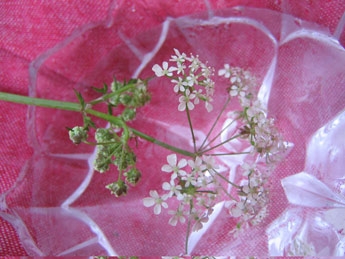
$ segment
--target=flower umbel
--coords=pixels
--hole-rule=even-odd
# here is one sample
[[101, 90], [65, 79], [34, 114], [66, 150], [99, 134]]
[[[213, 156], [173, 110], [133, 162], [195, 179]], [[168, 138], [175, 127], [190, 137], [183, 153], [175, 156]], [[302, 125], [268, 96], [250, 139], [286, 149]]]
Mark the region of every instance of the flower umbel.
[[[189, 231], [198, 231], [207, 223], [215, 205], [224, 200], [231, 217], [237, 220], [236, 226], [231, 233], [238, 236], [244, 229], [262, 223], [268, 214], [269, 196], [270, 185], [268, 179], [275, 165], [281, 158], [281, 154], [285, 151], [286, 145], [274, 124], [273, 119], [267, 118], [267, 113], [256, 96], [256, 79], [251, 73], [238, 67], [232, 67], [228, 64], [218, 71], [218, 76], [224, 77], [229, 81], [226, 89], [227, 101], [200, 147], [196, 145], [191, 112], [200, 102], [204, 102], [208, 112], [213, 110], [212, 104], [215, 84], [212, 78], [214, 70], [200, 61], [199, 57], [192, 54], [188, 56], [184, 53], [174, 48], [174, 53], [168, 61], [163, 62], [162, 67], [156, 64], [152, 69], [158, 77], [168, 77], [173, 86], [173, 92], [176, 93], [179, 101], [178, 110], [186, 113], [193, 141], [194, 155], [191, 159], [179, 158], [176, 153], [167, 156], [167, 164], [163, 165], [161, 170], [166, 173], [170, 173], [170, 181], [163, 182], [162, 187], [163, 193], [160, 197], [156, 191], [150, 191], [151, 198], [144, 198], [144, 206], [155, 206], [155, 214], [161, 213], [161, 205], [174, 200], [173, 204], [178, 204], [177, 209], [167, 212], [172, 215], [169, 221], [170, 225], [174, 226], [188, 222], [186, 246], [188, 242]], [[237, 99], [242, 110], [235, 111], [231, 121], [224, 125], [221, 131], [211, 139], [209, 139], [227, 105], [232, 99]], [[242, 167], [237, 173], [236, 182], [231, 181], [230, 172], [225, 170], [226, 166], [219, 157], [233, 156], [238, 155], [244, 158]], [[244, 142], [244, 150], [236, 150], [230, 146], [237, 142]], [[225, 153], [224, 148], [230, 147], [231, 152]], [[262, 157], [266, 158], [264, 164]], [[175, 63], [169, 66], [169, 62]], [[193, 223], [192, 228], [188, 227]]]

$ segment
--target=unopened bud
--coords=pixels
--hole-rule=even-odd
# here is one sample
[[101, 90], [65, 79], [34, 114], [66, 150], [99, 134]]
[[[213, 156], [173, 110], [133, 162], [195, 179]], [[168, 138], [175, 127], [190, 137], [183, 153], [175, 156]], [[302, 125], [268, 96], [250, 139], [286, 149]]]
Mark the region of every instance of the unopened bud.
[[77, 126], [70, 130], [69, 131], [69, 136], [73, 143], [76, 144], [80, 144], [82, 142], [87, 140], [88, 136], [87, 132], [84, 127], [78, 126]]
[[120, 180], [117, 180], [119, 181], [110, 184], [105, 187], [110, 190], [112, 194], [113, 194], [117, 197], [121, 196], [122, 195], [126, 195], [127, 193], [127, 186], [124, 181]]
[[141, 177], [141, 175], [140, 171], [135, 168], [133, 168], [131, 169], [123, 175], [127, 176], [126, 177], [127, 182], [131, 184], [136, 185], [139, 181]]

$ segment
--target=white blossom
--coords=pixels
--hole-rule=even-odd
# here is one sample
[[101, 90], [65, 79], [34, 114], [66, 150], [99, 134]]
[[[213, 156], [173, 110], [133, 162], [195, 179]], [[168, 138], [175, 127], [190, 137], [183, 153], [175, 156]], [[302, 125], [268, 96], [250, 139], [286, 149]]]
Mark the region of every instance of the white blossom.
[[186, 159], [182, 159], [179, 161], [177, 161], [177, 155], [175, 154], [171, 154], [167, 156], [167, 160], [168, 164], [162, 166], [161, 170], [164, 172], [171, 173], [171, 172], [173, 173], [171, 177], [173, 179], [174, 179], [179, 175], [186, 175], [186, 172], [183, 170], [181, 169], [183, 168], [187, 165], [187, 161]]
[[165, 202], [163, 201], [167, 199], [167, 196], [162, 196], [161, 198], [157, 192], [158, 191], [152, 190], [150, 192], [150, 196], [152, 197], [147, 197], [143, 199], [143, 202], [144, 206], [149, 207], [154, 206], [154, 214], [158, 215], [159, 214], [161, 213], [161, 207], [166, 208], [168, 208], [168, 204]]
[[168, 212], [169, 214], [174, 215], [170, 218], [169, 223], [170, 225], [175, 226], [176, 226], [179, 221], [181, 224], [185, 223], [186, 220], [185, 215], [188, 213], [185, 211], [183, 211], [183, 207], [181, 206], [179, 206], [177, 210], [173, 211], [172, 210]]
[[187, 89], [184, 94], [179, 99], [180, 105], [179, 103], [178, 109], [179, 111], [183, 111], [187, 109], [185, 108], [188, 108], [188, 110], [193, 110], [195, 106], [194, 105], [192, 101], [195, 97], [196, 95], [193, 93], [189, 93], [191, 92]]
[[177, 80], [175, 79], [171, 80], [172, 83], [175, 84], [174, 88], [174, 92], [177, 93], [180, 91], [183, 92], [185, 91], [185, 81], [183, 81], [183, 80], [180, 76]]
[[162, 64], [162, 66], [160, 66], [157, 64], [155, 64], [152, 68], [152, 69], [157, 77], [165, 76], [169, 76], [169, 77], [173, 75], [173, 73], [172, 72], [177, 70], [177, 68], [175, 67], [168, 67], [168, 62], [164, 61]]
[[171, 183], [165, 182], [163, 183], [162, 188], [164, 190], [168, 191], [170, 192], [166, 195], [169, 197], [176, 196], [178, 200], [182, 200], [183, 199], [183, 195], [181, 193], [182, 187], [179, 185], [175, 185], [175, 183], [172, 179], [170, 182]]
[[224, 76], [226, 78], [230, 78], [231, 73], [230, 69], [230, 65], [229, 64], [225, 64], [223, 69], [220, 69], [218, 72], [218, 76]]

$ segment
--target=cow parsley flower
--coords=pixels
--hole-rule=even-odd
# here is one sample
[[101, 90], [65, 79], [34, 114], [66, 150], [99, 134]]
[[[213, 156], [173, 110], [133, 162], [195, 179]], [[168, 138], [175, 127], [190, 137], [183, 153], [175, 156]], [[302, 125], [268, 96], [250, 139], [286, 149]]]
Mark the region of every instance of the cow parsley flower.
[[171, 179], [175, 179], [178, 175], [182, 176], [187, 174], [186, 173], [184, 170], [181, 169], [183, 168], [187, 165], [187, 161], [186, 159], [182, 159], [179, 161], [177, 161], [177, 155], [175, 154], [171, 154], [167, 156], [167, 160], [168, 164], [163, 165], [161, 169], [163, 172], [172, 173]]
[[181, 193], [182, 187], [179, 185], [175, 185], [175, 184], [174, 180], [171, 180], [170, 183], [166, 182], [163, 183], [162, 188], [164, 190], [170, 192], [167, 194], [167, 198], [168, 197], [176, 196], [178, 200], [182, 200], [183, 199], [183, 195]]
[[172, 72], [176, 71], [178, 69], [175, 67], [168, 67], [168, 62], [164, 61], [162, 64], [162, 66], [160, 66], [157, 64], [155, 64], [152, 68], [152, 69], [157, 77], [167, 76], [171, 77], [173, 74]]
[[192, 101], [196, 96], [194, 93], [190, 93], [189, 89], [187, 89], [184, 94], [184, 95], [179, 98], [180, 105], [179, 103], [178, 110], [180, 111], [184, 111], [187, 107], [189, 110], [193, 110], [195, 106], [194, 105]]
[[173, 211], [172, 210], [168, 212], [169, 214], [174, 215], [170, 218], [169, 223], [170, 225], [175, 226], [176, 226], [179, 221], [181, 224], [185, 223], [186, 220], [185, 215], [189, 212], [187, 212], [183, 210], [183, 206], [180, 205], [177, 210]]
[[160, 197], [156, 190], [151, 190], [150, 192], [150, 196], [152, 197], [147, 197], [143, 199], [143, 202], [144, 206], [149, 207], [154, 206], [154, 214], [158, 215], [159, 214], [161, 213], [161, 207], [166, 208], [168, 208], [168, 204], [165, 201], [168, 197], [164, 195]]
[[224, 68], [219, 70], [218, 72], [218, 76], [224, 76], [226, 78], [230, 78], [231, 73], [230, 69], [230, 65], [228, 64], [224, 64]]

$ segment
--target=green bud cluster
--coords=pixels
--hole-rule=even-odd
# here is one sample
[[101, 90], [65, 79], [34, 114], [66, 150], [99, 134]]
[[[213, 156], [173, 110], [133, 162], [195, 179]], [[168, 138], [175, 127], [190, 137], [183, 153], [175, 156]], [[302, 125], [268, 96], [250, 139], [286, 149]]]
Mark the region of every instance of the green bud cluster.
[[112, 194], [113, 194], [117, 197], [128, 194], [127, 193], [127, 190], [128, 188], [125, 182], [121, 180], [117, 180], [119, 181], [110, 184], [105, 187], [110, 190]]
[[116, 166], [119, 172], [121, 178], [121, 172], [125, 172], [124, 174], [125, 178], [124, 181], [120, 179], [116, 182], [109, 185], [106, 188], [110, 189], [113, 194], [117, 197], [127, 192], [127, 186], [125, 181], [130, 184], [134, 185], [141, 179], [141, 174], [136, 167], [136, 157], [133, 151], [123, 139], [111, 128], [98, 128], [95, 135], [95, 139], [97, 143], [97, 148], [96, 157], [94, 165], [94, 169], [102, 173], [107, 172], [110, 168], [111, 163]]
[[141, 175], [140, 171], [135, 168], [131, 168], [129, 171], [124, 174], [126, 177], [127, 182], [133, 185], [136, 185], [139, 181], [141, 177]]
[[138, 79], [133, 79], [126, 83], [120, 83], [114, 80], [111, 85], [111, 90], [114, 95], [109, 99], [109, 103], [113, 106], [123, 106], [124, 108], [123, 112], [122, 112], [121, 116], [124, 121], [129, 121], [134, 119], [136, 115], [136, 109], [143, 106], [149, 102], [151, 98], [146, 86], [146, 82]]
[[86, 141], [88, 137], [88, 133], [86, 129], [83, 127], [79, 126], [75, 126], [75, 127], [69, 130], [69, 136], [71, 141], [75, 144], [80, 144], [82, 142]]
[[[79, 126], [69, 129], [69, 135], [71, 140], [76, 144], [83, 142], [96, 145], [96, 156], [94, 164], [94, 169], [101, 173], [108, 172], [112, 165], [118, 169], [118, 181], [106, 186], [117, 197], [127, 193], [127, 183], [131, 185], [136, 185], [141, 177], [141, 173], [136, 167], [136, 156], [128, 144], [131, 134], [126, 122], [135, 119], [137, 111], [136, 110], [149, 102], [151, 98], [146, 86], [147, 82], [139, 79], [133, 79], [127, 82], [119, 82], [115, 80], [111, 83], [110, 87], [105, 83], [102, 88], [92, 88], [98, 93], [102, 95], [93, 100], [86, 102], [80, 92], [75, 91], [77, 97], [80, 103], [82, 113], [83, 113], [84, 126]], [[106, 103], [108, 107], [108, 114], [104, 114], [110, 123], [110, 128], [98, 128], [88, 115], [89, 114], [97, 116], [101, 113], [92, 108], [99, 103]], [[88, 130], [91, 128], [96, 129], [95, 136], [96, 143], [91, 143], [87, 141], [88, 137]], [[117, 114], [113, 114], [115, 110]]]

